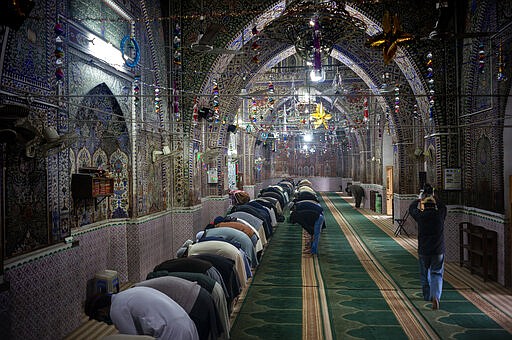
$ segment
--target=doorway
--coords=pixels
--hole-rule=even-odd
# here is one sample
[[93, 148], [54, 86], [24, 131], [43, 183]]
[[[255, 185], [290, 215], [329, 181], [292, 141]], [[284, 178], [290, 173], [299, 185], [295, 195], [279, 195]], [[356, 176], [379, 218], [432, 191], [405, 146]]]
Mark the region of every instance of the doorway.
[[393, 214], [393, 167], [391, 166], [387, 166], [386, 169], [386, 214], [392, 216]]

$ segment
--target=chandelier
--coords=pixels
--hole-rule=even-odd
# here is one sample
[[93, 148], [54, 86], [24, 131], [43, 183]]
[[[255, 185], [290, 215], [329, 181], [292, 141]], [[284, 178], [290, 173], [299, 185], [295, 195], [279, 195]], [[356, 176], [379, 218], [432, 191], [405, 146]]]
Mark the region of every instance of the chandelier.
[[364, 32], [366, 25], [360, 20], [351, 16], [345, 8], [345, 1], [299, 0], [289, 2], [281, 16], [274, 20], [271, 25], [264, 29], [265, 35], [274, 40], [290, 44], [295, 46], [296, 52], [304, 61], [313, 63], [318, 59], [318, 55], [329, 56], [335, 44], [343, 38]]

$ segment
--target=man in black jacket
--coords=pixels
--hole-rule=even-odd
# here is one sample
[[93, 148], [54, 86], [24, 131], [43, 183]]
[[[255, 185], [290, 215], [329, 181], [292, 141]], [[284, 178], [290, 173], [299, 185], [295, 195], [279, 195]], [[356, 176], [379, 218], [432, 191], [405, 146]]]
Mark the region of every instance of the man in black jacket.
[[422, 286], [423, 296], [425, 301], [432, 301], [432, 309], [438, 309], [442, 291], [444, 267], [445, 246], [444, 235], [444, 223], [447, 213], [447, 208], [434, 194], [434, 190], [430, 185], [426, 184], [424, 190], [419, 199], [413, 201], [409, 207], [409, 212], [418, 225], [418, 250], [420, 270], [420, 277]]
[[355, 200], [355, 207], [359, 209], [362, 202], [362, 200], [365, 196], [365, 192], [363, 188], [359, 185], [355, 185], [353, 184], [349, 186], [349, 189], [351, 193]]

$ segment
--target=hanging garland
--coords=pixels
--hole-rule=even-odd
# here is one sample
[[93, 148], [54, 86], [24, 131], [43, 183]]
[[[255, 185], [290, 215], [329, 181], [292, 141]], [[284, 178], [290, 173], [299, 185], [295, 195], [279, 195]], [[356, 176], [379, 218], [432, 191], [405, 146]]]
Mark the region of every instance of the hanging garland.
[[176, 65], [180, 65], [182, 64], [181, 45], [181, 29], [179, 25], [177, 24], [174, 31], [173, 47], [174, 49], [173, 59], [173, 63]]
[[219, 92], [219, 88], [218, 84], [216, 80], [213, 80], [213, 87], [212, 91], [213, 97], [214, 117], [215, 123], [219, 122], [220, 114]]
[[61, 23], [58, 21], [54, 27], [54, 31], [56, 36], [55, 42], [56, 44], [55, 48], [54, 55], [56, 59], [55, 61], [56, 67], [55, 75], [57, 82], [61, 82], [64, 77], [64, 72], [62, 67], [64, 54], [63, 41], [62, 37], [64, 33], [64, 30]]
[[478, 68], [481, 74], [485, 73], [485, 68], [484, 70], [485, 65], [485, 61], [486, 55], [484, 48], [484, 43], [482, 42], [481, 41], [479, 45], [478, 60]]
[[133, 86], [134, 100], [134, 104], [136, 108], [138, 108], [140, 103], [140, 76], [135, 76], [134, 79]]
[[[140, 48], [136, 40], [131, 36], [126, 35], [121, 41], [120, 48], [121, 49], [122, 57], [128, 67], [133, 68], [137, 66], [140, 60]], [[133, 60], [131, 60], [125, 56], [125, 48], [128, 41], [130, 43], [130, 47], [133, 47], [134, 51], [134, 55]]]
[[259, 64], [260, 61], [258, 57], [259, 53], [260, 46], [257, 42], [259, 39], [259, 35], [258, 37], [259, 32], [256, 26], [253, 26], [252, 31], [253, 38], [254, 37], [256, 37], [253, 43], [252, 42], [251, 48], [255, 53], [251, 59], [252, 62], [256, 64]]
[[427, 64], [426, 62], [427, 70], [427, 82], [429, 90], [428, 98], [429, 102], [429, 119], [432, 120], [433, 118], [434, 106], [435, 102], [434, 97], [435, 92], [434, 87], [433, 70], [432, 65], [433, 67], [433, 55], [430, 51], [427, 55]]
[[363, 119], [366, 124], [367, 123], [369, 119], [368, 103], [368, 99], [366, 96], [364, 99], [363, 108], [364, 106]]

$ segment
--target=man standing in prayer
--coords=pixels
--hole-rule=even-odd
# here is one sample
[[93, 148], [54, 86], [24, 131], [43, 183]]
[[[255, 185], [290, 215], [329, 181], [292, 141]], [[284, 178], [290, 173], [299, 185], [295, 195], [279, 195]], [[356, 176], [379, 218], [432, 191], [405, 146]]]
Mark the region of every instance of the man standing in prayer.
[[432, 301], [432, 310], [438, 310], [442, 291], [444, 267], [445, 248], [444, 233], [444, 223], [447, 213], [447, 208], [434, 194], [434, 190], [429, 184], [425, 184], [424, 191], [420, 194], [420, 198], [412, 202], [409, 208], [409, 213], [417, 223], [418, 227], [418, 250], [420, 270], [420, 278], [422, 287], [423, 297], [425, 301]]

